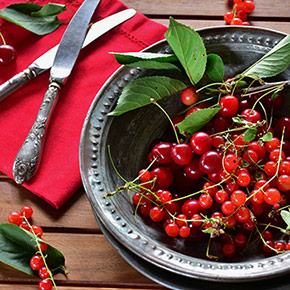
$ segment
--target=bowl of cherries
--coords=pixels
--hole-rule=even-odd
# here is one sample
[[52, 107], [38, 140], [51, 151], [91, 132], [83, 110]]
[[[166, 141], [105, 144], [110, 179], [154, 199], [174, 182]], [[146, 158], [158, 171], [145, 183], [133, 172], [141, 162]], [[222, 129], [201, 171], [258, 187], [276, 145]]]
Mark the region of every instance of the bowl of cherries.
[[[283, 65], [280, 60], [282, 55], [289, 61], [288, 37], [282, 33], [266, 29], [249, 27], [215, 27], [194, 31], [172, 19], [164, 40], [140, 53], [115, 54], [117, 61], [124, 64], [107, 82], [98, 94], [90, 109], [83, 128], [80, 150], [81, 170], [84, 185], [89, 199], [96, 214], [101, 222], [118, 241], [139, 257], [165, 270], [187, 277], [220, 282], [256, 281], [284, 274], [289, 272], [290, 244], [289, 236], [290, 218], [290, 118], [287, 99], [290, 74], [287, 62]], [[177, 44], [176, 38], [182, 41], [184, 36], [187, 49]]]

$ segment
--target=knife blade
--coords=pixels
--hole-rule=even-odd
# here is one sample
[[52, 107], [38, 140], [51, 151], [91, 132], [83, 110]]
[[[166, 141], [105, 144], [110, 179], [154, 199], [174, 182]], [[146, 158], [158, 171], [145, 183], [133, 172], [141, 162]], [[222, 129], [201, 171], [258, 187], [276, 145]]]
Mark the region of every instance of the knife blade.
[[63, 35], [55, 56], [53, 64], [50, 71], [49, 84], [48, 88], [45, 94], [35, 121], [31, 129], [16, 156], [12, 169], [14, 178], [17, 184], [21, 184], [25, 181], [29, 180], [35, 173], [39, 164], [40, 159], [43, 148], [45, 132], [57, 100], [58, 99], [59, 91], [61, 87], [69, 76], [73, 68], [83, 44], [85, 37], [87, 33], [88, 25], [93, 14], [100, 1], [101, 0], [85, 0], [73, 17]]
[[[3, 100], [15, 91], [28, 82], [39, 75], [51, 68], [59, 45], [56, 45], [35, 60], [26, 69], [12, 77], [0, 86], [0, 101]], [[86, 47], [88, 45], [95, 40], [116, 26], [133, 17], [137, 12], [133, 9], [127, 9], [109, 16], [91, 25], [87, 34], [84, 42], [82, 48]]]

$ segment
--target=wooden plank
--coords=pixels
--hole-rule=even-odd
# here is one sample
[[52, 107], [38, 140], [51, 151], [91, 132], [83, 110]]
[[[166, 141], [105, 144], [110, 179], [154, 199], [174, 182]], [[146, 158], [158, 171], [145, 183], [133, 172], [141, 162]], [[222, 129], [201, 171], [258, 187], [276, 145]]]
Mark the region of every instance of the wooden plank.
[[[188, 17], [200, 17], [202, 16], [208, 18], [222, 19], [224, 14], [232, 9], [232, 5], [229, 5], [229, 1], [225, 0], [208, 0], [204, 1], [196, 0], [177, 0], [173, 1], [163, 0], [145, 0], [141, 1], [129, 0], [122, 1], [131, 8], [135, 9], [142, 14], [151, 15], [161, 15], [165, 16], [170, 15], [175, 16], [179, 15], [180, 16], [186, 15]], [[251, 17], [275, 17], [279, 18], [283, 17], [289, 20], [290, 2], [289, 0], [281, 0], [273, 2], [273, 0], [255, 0], [255, 9], [253, 13], [251, 13]]]
[[9, 213], [14, 210], [19, 211], [23, 205], [28, 205], [32, 207], [34, 211], [34, 217], [33, 222], [45, 228], [46, 227], [73, 229], [80, 228], [84, 231], [96, 232], [100, 232], [100, 231], [94, 216], [90, 205], [85, 193], [84, 189], [80, 189], [60, 210], [57, 210], [31, 192], [16, 184], [11, 180], [4, 180], [0, 179], [0, 202], [1, 206], [0, 211], [0, 222], [6, 222]]
[[[64, 254], [66, 261], [66, 266], [70, 271], [67, 277], [61, 274], [56, 275], [55, 279], [59, 285], [81, 285], [86, 286], [90, 285], [94, 286], [101, 285], [104, 287], [111, 285], [137, 285], [147, 287], [156, 284], [141, 274], [127, 263], [110, 244], [103, 235], [88, 234], [48, 233], [44, 233], [43, 238], [47, 242], [58, 249]], [[18, 271], [4, 264], [0, 263], [0, 283], [8, 283], [12, 281], [18, 283], [33, 283], [40, 280]]]
[[[178, 19], [178, 21], [195, 29], [203, 28], [208, 27], [222, 26], [226, 26], [224, 21], [223, 20], [217, 21], [219, 20], [194, 20], [182, 19]], [[255, 27], [259, 27], [276, 30], [279, 31], [290, 34], [290, 24], [287, 22], [277, 22], [257, 21], [252, 21], [251, 24]], [[151, 18], [151, 19], [164, 25], [168, 27], [169, 23], [168, 19], [153, 18]]]
[[[0, 284], [0, 288], [6, 290], [15, 290], [16, 287], [17, 289], [18, 290], [36, 290], [37, 288], [37, 284], [33, 285], [28, 285], [18, 284], [17, 287], [15, 285], [5, 284]], [[73, 287], [67, 286], [63, 287], [61, 286], [56, 287], [60, 290], [81, 290], [79, 289], [86, 290], [116, 290], [117, 288], [113, 287], [115, 288], [91, 287]], [[126, 290], [133, 290], [140, 289], [144, 290], [159, 289], [166, 289], [166, 288], [159, 286], [156, 285], [156, 287], [144, 288], [143, 287], [139, 288], [134, 286], [134, 288], [129, 287], [131, 288], [123, 287], [119, 289]]]

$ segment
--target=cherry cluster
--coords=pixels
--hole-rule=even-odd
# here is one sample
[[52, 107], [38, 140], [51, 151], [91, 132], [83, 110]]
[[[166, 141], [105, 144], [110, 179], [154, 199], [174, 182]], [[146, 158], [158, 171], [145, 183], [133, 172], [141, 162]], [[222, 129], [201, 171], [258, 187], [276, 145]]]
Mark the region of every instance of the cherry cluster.
[[[136, 210], [143, 216], [150, 217], [152, 221], [162, 223], [166, 234], [170, 237], [189, 238], [193, 241], [201, 241], [209, 237], [214, 238], [221, 244], [222, 257], [231, 258], [245, 251], [258, 240], [265, 254], [281, 253], [290, 249], [290, 242], [285, 234], [285, 239], [275, 238], [285, 224], [280, 214], [281, 209], [287, 208], [290, 197], [290, 132], [290, 117], [282, 117], [276, 121], [272, 116], [266, 116], [266, 109], [270, 112], [282, 107], [284, 98], [281, 92], [276, 97], [266, 96], [259, 100], [259, 95], [249, 95], [243, 98], [232, 95], [224, 95], [219, 102], [221, 109], [217, 115], [200, 131], [188, 136], [181, 142], [168, 142], [160, 141], [152, 145], [147, 157], [148, 167], [139, 171], [140, 189], [133, 194], [132, 201], [136, 206]], [[172, 120], [175, 126], [190, 114], [212, 105], [207, 102], [200, 102], [195, 106], [200, 97], [195, 88], [187, 88], [181, 94], [181, 101], [190, 108], [185, 114], [175, 116]], [[258, 109], [254, 108], [257, 101], [262, 104]], [[248, 138], [249, 128], [254, 136]], [[266, 118], [261, 118], [264, 113]]]
[[252, 0], [234, 0], [233, 7], [232, 11], [224, 13], [224, 19], [227, 24], [233, 25], [237, 25], [250, 26], [250, 24], [247, 20], [248, 16], [248, 14], [254, 11], [255, 7], [254, 1]]
[[[37, 225], [31, 225], [29, 221], [33, 214], [33, 209], [29, 206], [23, 206], [20, 212], [16, 211], [11, 212], [8, 217], [8, 222], [16, 225], [32, 233], [39, 238], [41, 238], [43, 234], [43, 231], [41, 227]], [[33, 270], [38, 272], [39, 277], [42, 279], [39, 283], [39, 290], [51, 290], [53, 285], [50, 279], [50, 272], [45, 265], [43, 258], [40, 254], [35, 254], [30, 260], [30, 265]], [[37, 252], [45, 253], [47, 249], [47, 244], [43, 242], [38, 242], [38, 244], [36, 247]]]

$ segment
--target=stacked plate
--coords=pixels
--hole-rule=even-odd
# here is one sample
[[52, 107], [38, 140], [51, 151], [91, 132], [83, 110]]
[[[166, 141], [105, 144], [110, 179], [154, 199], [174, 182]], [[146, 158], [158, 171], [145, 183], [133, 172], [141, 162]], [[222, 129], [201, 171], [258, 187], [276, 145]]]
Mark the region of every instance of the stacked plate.
[[[202, 246], [167, 237], [157, 224], [133, 214], [126, 192], [116, 194], [111, 199], [106, 198], [106, 193], [112, 192], [123, 183], [112, 165], [112, 161], [119, 172], [126, 180], [133, 180], [136, 176], [137, 172], [146, 165], [145, 160], [151, 141], [161, 136], [168, 124], [166, 118], [153, 106], [149, 106], [130, 112], [118, 117], [111, 117], [107, 115], [113, 109], [119, 96], [126, 85], [134, 79], [153, 74], [151, 70], [137, 68], [121, 67], [106, 83], [97, 95], [87, 115], [83, 128], [80, 145], [80, 160], [81, 172], [84, 186], [97, 219], [105, 235], [112, 244], [131, 265], [148, 277], [155, 281], [173, 289], [234, 289], [241, 289], [245, 287], [259, 289], [283, 289], [288, 286], [287, 278], [283, 277], [278, 279], [276, 277], [289, 273], [290, 269], [289, 263], [290, 253], [267, 258], [262, 258], [254, 254], [242, 261], [216, 262], [206, 260], [202, 256]], [[266, 53], [286, 35], [279, 32], [260, 28], [223, 26], [198, 30], [204, 41], [208, 53], [216, 53], [221, 56], [225, 64], [226, 78], [244, 70]], [[173, 114], [181, 110], [181, 103], [175, 98], [168, 98], [161, 103], [169, 114]], [[171, 53], [170, 48], [166, 41], [161, 41], [146, 50], [153, 52]], [[289, 69], [279, 75], [280, 79], [290, 79]], [[108, 152], [109, 146], [111, 154], [111, 161]]]

